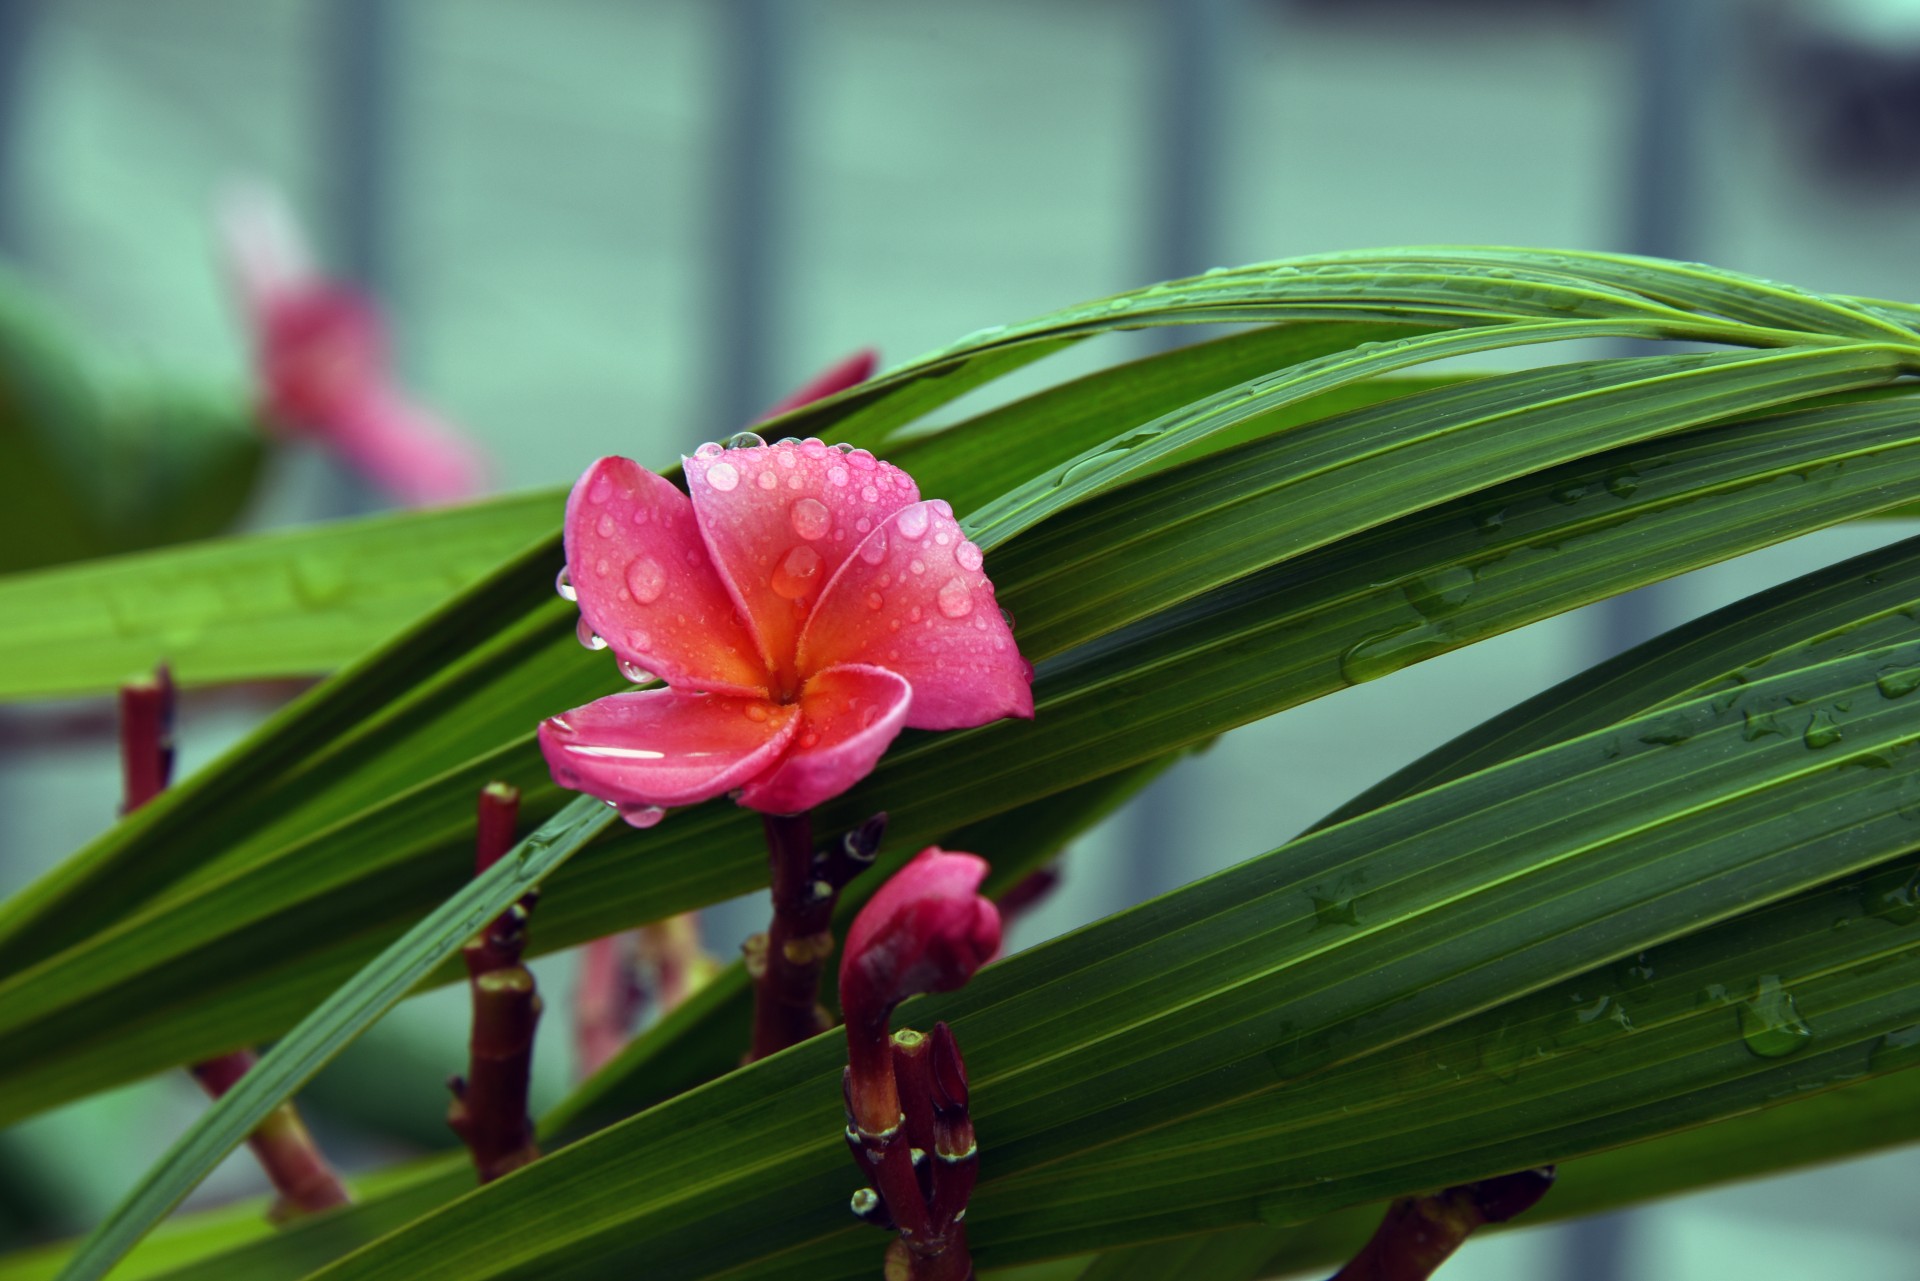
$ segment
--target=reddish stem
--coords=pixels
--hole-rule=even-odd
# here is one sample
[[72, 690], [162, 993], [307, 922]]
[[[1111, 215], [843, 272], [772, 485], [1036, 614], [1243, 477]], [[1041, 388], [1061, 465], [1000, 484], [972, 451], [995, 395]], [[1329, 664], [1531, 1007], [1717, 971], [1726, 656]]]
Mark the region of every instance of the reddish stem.
[[[468, 1075], [448, 1082], [455, 1096], [447, 1121], [469, 1148], [482, 1184], [538, 1159], [539, 1153], [527, 1105], [534, 1037], [542, 1007], [533, 976], [522, 963], [526, 925], [537, 896], [529, 892], [464, 947], [463, 958], [469, 972], [473, 1009]], [[479, 799], [476, 865], [482, 873], [511, 848], [520, 797], [516, 788], [495, 782], [482, 789]]]
[[760, 1059], [831, 1028], [832, 1022], [819, 1000], [820, 979], [835, 945], [830, 925], [841, 888], [872, 862], [885, 828], [886, 815], [881, 813], [816, 856], [813, 846], [809, 813], [762, 816], [768, 844], [773, 916], [768, 932], [748, 942], [747, 963], [755, 984], [755, 1023], [749, 1061]]
[[635, 935], [629, 931], [593, 940], [583, 949], [574, 1000], [574, 1034], [576, 1071], [581, 1080], [592, 1075], [618, 1054], [629, 1038], [643, 1006], [645, 997], [639, 982], [634, 957]]
[[[119, 692], [119, 737], [123, 779], [122, 815], [130, 814], [152, 801], [170, 785], [175, 756], [173, 739], [176, 693], [167, 665], [158, 666], [151, 680], [124, 685]], [[281, 1199], [272, 1216], [277, 1220], [348, 1204], [351, 1198], [323, 1156], [290, 1100], [272, 1111], [249, 1136], [247, 1142]], [[257, 1057], [251, 1049], [241, 1049], [189, 1067], [210, 1098], [218, 1099], [250, 1069]]]
[[1554, 1167], [1547, 1166], [1453, 1187], [1431, 1195], [1398, 1199], [1391, 1203], [1373, 1237], [1331, 1281], [1425, 1281], [1483, 1224], [1505, 1222], [1535, 1205], [1553, 1183]]

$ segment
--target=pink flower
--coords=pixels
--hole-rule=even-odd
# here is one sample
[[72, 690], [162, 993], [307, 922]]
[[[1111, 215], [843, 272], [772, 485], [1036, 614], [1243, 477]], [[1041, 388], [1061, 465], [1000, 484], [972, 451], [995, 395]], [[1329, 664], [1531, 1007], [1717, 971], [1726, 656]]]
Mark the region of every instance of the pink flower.
[[990, 867], [985, 859], [970, 853], [946, 851], [934, 845], [921, 851], [886, 882], [859, 912], [848, 934], [840, 972], [840, 998], [850, 1041], [884, 1034], [892, 1009], [911, 995], [958, 989], [1000, 950], [1002, 921], [994, 904], [977, 892]]
[[690, 495], [624, 457], [602, 458], [575, 484], [564, 521], [567, 573], [581, 610], [583, 632], [609, 647], [636, 683], [656, 673], [669, 688], [613, 695], [542, 723], [539, 738], [556, 782], [616, 803], [636, 826], [657, 821], [662, 807], [691, 804], [738, 788], [742, 805], [770, 813], [797, 813], [839, 794], [864, 777], [903, 727], [950, 730], [1033, 713], [1029, 677], [974, 547], [941, 500], [922, 501], [910, 476], [866, 452], [809, 440], [731, 449], [709, 444], [683, 460]]
[[271, 191], [248, 189], [232, 193], [221, 208], [224, 251], [254, 339], [257, 377], [262, 389], [262, 412], [278, 429], [321, 439], [357, 471], [407, 505], [427, 505], [471, 498], [484, 489], [486, 466], [481, 454], [464, 436], [409, 399], [396, 383], [377, 306], [364, 293], [321, 277], [283, 202]]
[[[857, 1126], [871, 1136], [885, 1135], [903, 1111], [889, 1038], [889, 1020], [895, 1007], [910, 995], [961, 988], [1001, 947], [1001, 921], [993, 903], [977, 893], [989, 867], [980, 856], [928, 847], [894, 874], [861, 910], [848, 934], [839, 977], [839, 990], [849, 1051], [849, 1067], [845, 1084], [849, 1111]], [[964, 1074], [957, 1088], [964, 1106]]]

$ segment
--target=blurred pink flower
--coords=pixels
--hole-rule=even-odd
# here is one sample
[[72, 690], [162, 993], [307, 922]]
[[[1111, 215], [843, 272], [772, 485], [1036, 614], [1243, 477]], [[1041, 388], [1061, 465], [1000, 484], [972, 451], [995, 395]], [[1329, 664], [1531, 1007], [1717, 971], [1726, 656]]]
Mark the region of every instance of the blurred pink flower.
[[321, 440], [358, 472], [406, 505], [432, 505], [476, 497], [485, 486], [487, 465], [478, 448], [456, 430], [410, 400], [393, 379], [388, 345], [376, 304], [360, 291], [322, 278], [282, 201], [268, 190], [248, 189], [233, 193], [221, 205], [222, 247], [251, 331], [264, 415], [280, 430]]
[[983, 558], [941, 500], [922, 501], [911, 477], [867, 452], [810, 440], [728, 449], [710, 443], [683, 460], [690, 495], [624, 457], [602, 458], [574, 486], [564, 522], [568, 580], [580, 604], [582, 639], [611, 648], [631, 680], [663, 679], [669, 688], [613, 695], [542, 723], [538, 737], [557, 783], [614, 802], [636, 826], [657, 822], [663, 807], [690, 804], [739, 788], [741, 804], [768, 813], [797, 813], [841, 793], [866, 775], [903, 727], [949, 730], [1032, 713], [1030, 678], [982, 568]]

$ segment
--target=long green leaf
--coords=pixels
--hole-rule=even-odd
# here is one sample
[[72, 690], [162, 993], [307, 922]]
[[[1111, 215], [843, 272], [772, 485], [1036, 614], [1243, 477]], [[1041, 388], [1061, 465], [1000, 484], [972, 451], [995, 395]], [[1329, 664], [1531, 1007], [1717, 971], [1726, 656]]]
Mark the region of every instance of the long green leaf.
[[[1616, 452], [1428, 511], [1190, 604], [1127, 637], [1042, 669], [1036, 722], [902, 743], [869, 782], [827, 811], [823, 821], [844, 824], [891, 803], [904, 846], [1131, 762], [1164, 743], [1190, 741], [1545, 614], [1885, 504], [1920, 477], [1909, 405], [1885, 401], [1792, 414]], [[19, 1050], [0, 1103], [25, 1110], [137, 1071], [273, 1032], [365, 954], [358, 938], [280, 972], [260, 972], [258, 957], [293, 927], [336, 938], [344, 921], [392, 920], [433, 891], [429, 854], [457, 846], [466, 799], [489, 771], [532, 780], [543, 771], [527, 745], [435, 784], [433, 812], [405, 797], [358, 821], [287, 846], [274, 860], [182, 900], [144, 926], [137, 921], [0, 988], [0, 1017]], [[702, 806], [650, 832], [590, 851], [548, 891], [538, 945], [553, 946], [750, 889], [758, 873], [757, 843], [744, 816]], [[1639, 474], [1638, 487], [1624, 497], [1603, 485], [1623, 467]], [[86, 1029], [120, 1028], [112, 1043], [88, 1044]], [[1773, 495], [1791, 489], [1801, 504], [1783, 513]], [[210, 1022], [184, 1020], [181, 993]], [[1828, 467], [1811, 483], [1795, 475], [1818, 461]], [[311, 886], [321, 878], [334, 889], [316, 900]]]
[[[1747, 1086], [1771, 1090], [1807, 1071], [1831, 1084], [1835, 1054], [1859, 1072], [1870, 1040], [1920, 1016], [1918, 936], [1831, 930], [1832, 903], [1817, 894], [1744, 924], [1741, 911], [1878, 862], [1910, 843], [1910, 778], [1857, 765], [1920, 739], [1920, 704], [1880, 696], [1874, 683], [1889, 664], [1920, 665], [1920, 645], [1908, 642], [1751, 685], [1733, 708], [1709, 698], [1518, 760], [1391, 805], [985, 971], [965, 992], [902, 1010], [908, 1024], [944, 1016], [956, 1026], [975, 1073], [976, 1122], [990, 1160], [968, 1224], [985, 1262], [1012, 1262], [1111, 1240], [1250, 1219], [1256, 1199], [1272, 1214], [1317, 1211], [1328, 1196], [1369, 1200], [1443, 1167], [1366, 1142], [1330, 1192], [1313, 1181], [1309, 1152], [1276, 1137], [1315, 1123], [1340, 1140], [1355, 1128], [1350, 1116], [1303, 1102], [1319, 1079], [1339, 1097], [1381, 1099], [1380, 1078], [1327, 1070], [1432, 1032], [1473, 1011], [1528, 997], [1514, 1058], [1524, 1062], [1536, 1030], [1556, 1037], [1549, 1063], [1521, 1068], [1517, 1090], [1551, 1101], [1562, 1070], [1612, 1082], [1620, 1073], [1590, 1067], [1626, 1030], [1579, 1020], [1565, 997], [1595, 963], [1634, 954], [1722, 919], [1731, 933], [1668, 944], [1645, 991], [1632, 995], [1641, 1047], [1672, 1043], [1686, 1053], [1680, 1083], [1713, 1078], [1714, 1087], [1594, 1125], [1563, 1109], [1555, 1143], [1602, 1145], [1701, 1120], [1698, 1106], [1753, 1107]], [[844, 1219], [836, 1044], [824, 1037], [675, 1100], [473, 1194], [326, 1271], [336, 1281], [414, 1275], [428, 1260], [466, 1275], [576, 1277], [641, 1263], [659, 1277], [842, 1275], [879, 1243]], [[1699, 977], [1748, 978], [1772, 945], [1812, 968], [1788, 975], [1824, 1045], [1779, 1068], [1745, 1048], [1738, 1005], [1697, 1005]], [[1516, 1146], [1456, 1158], [1461, 1118], [1488, 1111], [1417, 1091], [1412, 1104], [1376, 1109], [1395, 1127], [1430, 1122], [1449, 1138], [1431, 1144], [1449, 1160], [1528, 1160]], [[1845, 738], [1825, 748], [1775, 736], [1745, 739], [1745, 711], [1836, 717]], [[1513, 1126], [1540, 1131], [1543, 1117], [1515, 1108]], [[1321, 902], [1357, 899], [1333, 921]], [[1647, 1098], [1612, 1084], [1605, 1098]]]

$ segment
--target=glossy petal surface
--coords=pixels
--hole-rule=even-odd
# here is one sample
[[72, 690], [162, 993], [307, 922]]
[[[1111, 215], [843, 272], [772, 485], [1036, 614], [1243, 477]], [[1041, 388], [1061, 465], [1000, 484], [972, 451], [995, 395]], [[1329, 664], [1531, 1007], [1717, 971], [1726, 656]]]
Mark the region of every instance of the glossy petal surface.
[[802, 674], [841, 664], [868, 664], [899, 673], [913, 685], [914, 697], [906, 724], [914, 728], [947, 729], [973, 726], [1006, 716], [1032, 717], [1032, 699], [1028, 671], [997, 605], [978, 549], [968, 542], [946, 503], [935, 500], [905, 507], [863, 542], [828, 586], [801, 637], [798, 659]]
[[908, 720], [912, 691], [908, 682], [896, 674], [876, 667], [842, 666], [820, 672], [807, 681], [799, 706], [802, 724], [786, 758], [775, 770], [745, 787], [740, 803], [766, 813], [797, 813], [842, 793], [868, 774]]
[[914, 994], [959, 988], [1000, 949], [1002, 924], [994, 904], [977, 893], [990, 865], [976, 854], [948, 851], [930, 846], [896, 872], [861, 910], [847, 936], [840, 976], [842, 1003], [851, 1027], [856, 1020], [882, 1025], [894, 1005]]
[[917, 486], [904, 472], [861, 451], [843, 453], [815, 440], [799, 444], [705, 451], [684, 460], [689, 489], [712, 560], [736, 600], [780, 693], [792, 694], [799, 684], [794, 662], [796, 640], [822, 590], [869, 532], [918, 499]]
[[541, 723], [538, 738], [554, 779], [562, 787], [586, 792], [621, 806], [676, 806], [698, 802], [739, 787], [777, 762], [795, 737], [800, 724], [799, 707], [775, 704], [762, 699], [658, 689], [612, 695]]
[[597, 461], [575, 485], [568, 502], [565, 527], [568, 573], [586, 624], [624, 661], [681, 688], [745, 694], [765, 692], [767, 679], [756, 648], [727, 589], [711, 563], [689, 499], [670, 482], [625, 458], [609, 457]]

